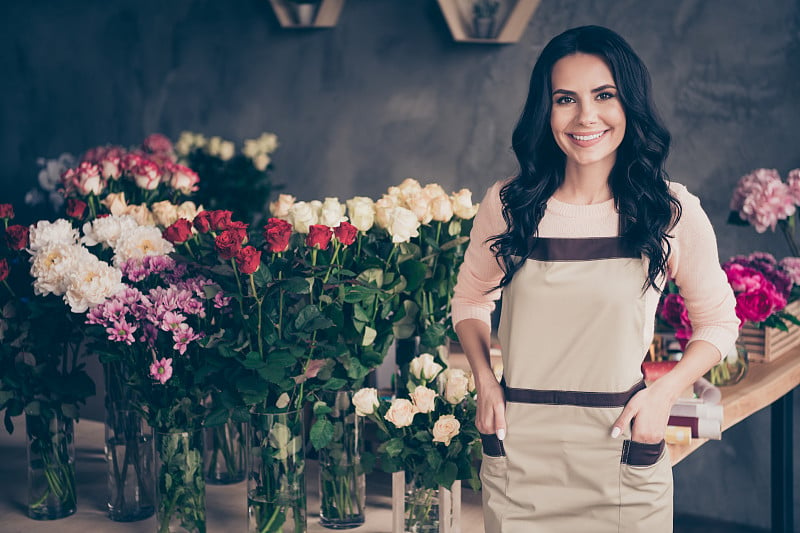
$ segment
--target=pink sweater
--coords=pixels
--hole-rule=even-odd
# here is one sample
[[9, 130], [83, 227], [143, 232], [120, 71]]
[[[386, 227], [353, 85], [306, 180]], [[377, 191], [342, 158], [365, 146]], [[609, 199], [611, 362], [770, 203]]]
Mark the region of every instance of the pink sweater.
[[[703, 340], [712, 343], [724, 356], [732, 348], [738, 335], [739, 321], [735, 313], [735, 298], [724, 271], [720, 267], [714, 231], [697, 197], [691, 194], [682, 184], [670, 183], [670, 189], [682, 205], [682, 217], [672, 233], [671, 252], [668, 262], [669, 274], [674, 277], [686, 304], [693, 331], [690, 341]], [[499, 290], [484, 294], [498, 284], [503, 274], [486, 241], [490, 237], [498, 234], [505, 230], [499, 193], [504, 182], [498, 182], [489, 188], [476, 216], [464, 262], [460, 269], [452, 303], [452, 319], [454, 325], [467, 318], [475, 318], [490, 324], [490, 315], [500, 294]], [[619, 222], [613, 199], [599, 204], [585, 205], [566, 204], [551, 197], [539, 226], [539, 236], [545, 238], [567, 238], [610, 237], [618, 235]], [[645, 293], [647, 317], [642, 335], [645, 345], [649, 345], [654, 333], [655, 315], [660, 293], [651, 288]]]

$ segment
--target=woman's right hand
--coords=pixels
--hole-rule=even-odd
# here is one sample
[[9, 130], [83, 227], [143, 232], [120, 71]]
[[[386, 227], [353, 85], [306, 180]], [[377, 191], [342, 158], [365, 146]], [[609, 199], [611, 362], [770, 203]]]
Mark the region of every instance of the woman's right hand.
[[501, 386], [497, 381], [493, 379], [479, 387], [477, 393], [477, 402], [476, 427], [480, 433], [489, 434], [496, 434], [499, 439], [503, 440], [506, 434], [505, 401], [503, 390]]

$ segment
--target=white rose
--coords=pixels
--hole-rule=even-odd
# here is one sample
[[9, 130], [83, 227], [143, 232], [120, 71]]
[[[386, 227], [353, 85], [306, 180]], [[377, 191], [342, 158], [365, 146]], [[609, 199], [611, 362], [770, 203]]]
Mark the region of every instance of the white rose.
[[430, 202], [430, 209], [432, 220], [440, 222], [449, 222], [454, 214], [451, 200], [447, 195], [434, 197]]
[[345, 216], [346, 206], [339, 202], [338, 198], [327, 197], [321, 205], [319, 215], [319, 224], [325, 225], [332, 228], [338, 227], [342, 221], [346, 221], [347, 217]]
[[252, 159], [254, 167], [258, 170], [262, 172], [266, 170], [269, 165], [271, 161], [270, 157], [266, 154], [260, 153]]
[[117, 216], [124, 215], [127, 210], [128, 205], [126, 201], [124, 191], [119, 193], [109, 193], [100, 203], [108, 209], [112, 215]]
[[219, 136], [214, 136], [209, 139], [205, 149], [208, 154], [212, 156], [218, 156], [221, 148], [222, 140]]
[[363, 388], [355, 393], [352, 400], [358, 416], [367, 416], [373, 414], [380, 404], [378, 397], [377, 389], [373, 388]]
[[375, 221], [375, 204], [371, 198], [358, 196], [346, 201], [348, 215], [351, 223], [361, 232], [367, 232], [373, 225]]
[[124, 262], [133, 258], [141, 258], [147, 256], [157, 256], [166, 255], [174, 251], [173, 245], [168, 241], [163, 238], [161, 230], [154, 226], [138, 226], [121, 235], [117, 243], [113, 260], [114, 265], [118, 267]]
[[477, 212], [479, 204], [472, 204], [472, 193], [467, 189], [461, 189], [461, 190], [453, 194], [451, 198], [453, 206], [453, 210], [455, 215], [463, 219], [471, 219]]
[[428, 184], [423, 188], [424, 193], [426, 194], [428, 198], [432, 199], [447, 195], [446, 191], [438, 184], [434, 183]]
[[392, 237], [392, 243], [398, 243], [408, 242], [411, 238], [419, 235], [418, 230], [420, 223], [415, 213], [407, 209], [398, 206], [393, 209], [390, 214], [390, 223], [387, 229]]
[[235, 153], [235, 146], [233, 142], [229, 141], [225, 141], [221, 143], [219, 151], [219, 157], [224, 161], [229, 160], [234, 157]]
[[399, 198], [389, 195], [385, 195], [374, 204], [375, 213], [375, 222], [380, 228], [388, 230], [391, 223], [391, 216], [394, 208], [398, 206]]
[[146, 204], [140, 204], [138, 205], [129, 205], [126, 210], [125, 214], [130, 216], [141, 226], [155, 226], [155, 219]]
[[269, 209], [273, 217], [286, 220], [288, 218], [290, 209], [297, 200], [294, 196], [287, 194], [280, 194], [277, 200], [269, 204]]
[[153, 217], [156, 223], [161, 226], [166, 227], [172, 224], [179, 218], [177, 206], [166, 200], [152, 203], [151, 209]]
[[393, 400], [391, 405], [384, 418], [393, 424], [398, 428], [407, 427], [413, 422], [413, 418], [417, 411], [411, 401], [401, 398], [397, 398]]
[[186, 201], [177, 206], [177, 218], [184, 218], [190, 221], [194, 220], [198, 213], [204, 210], [202, 206], [197, 207], [194, 202], [190, 201]]
[[406, 207], [414, 213], [421, 224], [427, 224], [432, 220], [431, 202], [426, 193], [420, 190], [419, 192], [412, 193], [405, 198]]
[[419, 380], [431, 381], [444, 369], [441, 365], [435, 362], [433, 357], [431, 354], [425, 353], [411, 360], [409, 370], [412, 375]]
[[433, 429], [433, 442], [440, 442], [445, 444], [445, 446], [449, 446], [451, 439], [460, 433], [460, 422], [456, 419], [454, 415], [442, 415], [435, 423]]
[[77, 243], [79, 235], [77, 230], [73, 228], [70, 221], [63, 219], [59, 219], [53, 222], [42, 220], [29, 227], [29, 250], [36, 251], [52, 244], [59, 244], [72, 245]]
[[194, 148], [194, 139], [195, 137], [193, 133], [188, 131], [182, 131], [177, 141], [174, 146], [175, 151], [177, 155], [182, 156], [188, 155], [190, 151]]
[[63, 300], [70, 306], [72, 313], [82, 313], [93, 307], [102, 303], [108, 298], [126, 288], [122, 281], [122, 274], [120, 270], [105, 263], [90, 255], [84, 260], [78, 262], [75, 269], [71, 271], [67, 277], [66, 289]]
[[257, 140], [258, 148], [263, 152], [268, 154], [273, 152], [277, 149], [278, 145], [278, 140], [277, 136], [273, 133], [264, 132]]
[[443, 373], [444, 389], [444, 399], [453, 406], [459, 403], [467, 396], [469, 389], [469, 379], [463, 370], [451, 368], [447, 370]]
[[245, 139], [243, 147], [242, 154], [251, 159], [254, 159], [261, 151], [256, 140], [252, 139]]
[[415, 179], [411, 178], [407, 178], [397, 187], [401, 193], [401, 197], [405, 199], [409, 197], [422, 191], [422, 187], [419, 182]]
[[304, 234], [309, 234], [309, 226], [317, 223], [317, 218], [311, 204], [307, 202], [295, 202], [289, 210], [288, 221], [292, 224], [294, 231]]
[[417, 386], [410, 395], [415, 406], [420, 413], [428, 413], [434, 410], [435, 406], [435, 399], [438, 393], [434, 390], [423, 386]]

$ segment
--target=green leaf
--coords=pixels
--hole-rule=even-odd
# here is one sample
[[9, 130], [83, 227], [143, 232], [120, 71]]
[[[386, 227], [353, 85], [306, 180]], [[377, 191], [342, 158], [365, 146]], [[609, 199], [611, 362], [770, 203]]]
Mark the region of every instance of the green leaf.
[[75, 419], [79, 418], [79, 412], [78, 407], [74, 404], [69, 403], [65, 403], [61, 405], [61, 411], [64, 416], [68, 418]]
[[319, 450], [327, 446], [333, 438], [334, 430], [333, 424], [326, 418], [319, 418], [311, 427], [309, 435], [311, 443], [315, 449]]
[[414, 260], [407, 260], [399, 264], [399, 269], [401, 273], [406, 279], [407, 282], [406, 291], [411, 292], [415, 291], [422, 286], [422, 284], [426, 276], [428, 268], [426, 264], [420, 261]]
[[379, 447], [379, 451], [383, 451], [390, 457], [395, 457], [399, 455], [404, 450], [405, 446], [402, 438], [394, 438], [389, 440], [384, 443]]
[[[309, 294], [312, 285], [310, 284], [308, 279], [299, 277], [294, 277], [286, 280], [281, 284], [284, 290], [290, 293], [297, 294]], [[313, 284], [313, 278], [311, 278], [312, 282]]]
[[346, 379], [336, 378], [330, 378], [325, 384], [322, 388], [325, 390], [339, 390], [343, 388], [347, 383]]
[[366, 270], [365, 270], [360, 274], [358, 275], [357, 279], [362, 282], [366, 284], [371, 284], [377, 287], [382, 287], [384, 282], [384, 271], [379, 268], [371, 268]]
[[294, 325], [297, 330], [303, 330], [307, 323], [318, 317], [320, 313], [319, 309], [313, 305], [308, 305], [300, 310], [296, 318], [295, 317]]
[[226, 423], [229, 417], [228, 409], [223, 407], [211, 411], [205, 420], [205, 426], [209, 427], [218, 426], [222, 425]]
[[319, 416], [323, 416], [333, 411], [324, 401], [318, 401], [314, 403], [313, 410], [314, 415]]
[[362, 341], [362, 346], [367, 346], [371, 345], [374, 341], [377, 335], [377, 331], [367, 325], [364, 330], [364, 335]]
[[41, 405], [38, 399], [30, 402], [26, 405], [24, 410], [27, 415], [35, 416], [39, 416], [41, 413]]

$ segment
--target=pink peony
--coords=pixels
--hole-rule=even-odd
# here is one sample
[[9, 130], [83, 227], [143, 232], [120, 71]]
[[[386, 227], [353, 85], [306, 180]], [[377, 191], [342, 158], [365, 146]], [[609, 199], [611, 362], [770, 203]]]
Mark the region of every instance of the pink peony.
[[172, 358], [163, 358], [150, 365], [150, 374], [152, 378], [158, 381], [163, 385], [171, 378], [173, 373], [172, 364]]
[[750, 267], [735, 263], [726, 263], [723, 268], [727, 275], [729, 283], [736, 293], [760, 290], [764, 285], [769, 283], [762, 273]]
[[691, 323], [688, 316], [688, 312], [686, 308], [684, 299], [681, 295], [674, 293], [664, 295], [659, 305], [659, 316], [679, 333], [691, 332]]
[[794, 285], [800, 285], [800, 257], [785, 257], [780, 261], [779, 265], [787, 274], [791, 280]]
[[741, 293], [736, 295], [736, 315], [743, 321], [748, 320], [754, 322], [762, 322], [775, 312], [786, 306], [786, 300], [777, 292], [768, 288], [765, 290], [758, 290]]
[[738, 213], [741, 218], [749, 223], [760, 233], [764, 233], [768, 227], [774, 231], [779, 220], [785, 220], [796, 212], [795, 200], [789, 186], [781, 180], [777, 170], [771, 169], [758, 169], [753, 172], [741, 178], [731, 199], [730, 208]]
[[800, 205], [800, 168], [798, 169], [794, 169], [789, 172], [787, 178], [787, 184], [791, 194], [796, 204]]

